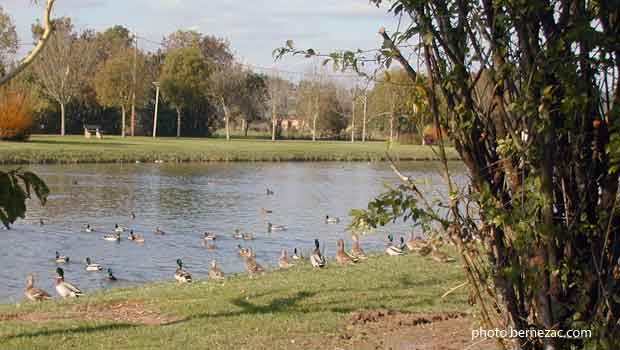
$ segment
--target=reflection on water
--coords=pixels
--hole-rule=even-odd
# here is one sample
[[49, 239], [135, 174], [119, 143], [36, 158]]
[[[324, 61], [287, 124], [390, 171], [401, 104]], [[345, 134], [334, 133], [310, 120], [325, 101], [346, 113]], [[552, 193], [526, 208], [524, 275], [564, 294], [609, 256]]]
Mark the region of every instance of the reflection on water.
[[[322, 163], [252, 163], [89, 165], [35, 166], [30, 168], [45, 179], [52, 191], [47, 206], [41, 207], [34, 201], [29, 202], [28, 218], [19, 222], [9, 231], [2, 231], [2, 244], [0, 248], [0, 302], [15, 302], [20, 301], [27, 274], [34, 273], [38, 285], [54, 295], [53, 281], [56, 265], [53, 258], [55, 250], [69, 256], [73, 262], [64, 266], [66, 278], [86, 291], [110, 287], [103, 273], [85, 272], [83, 260], [88, 256], [95, 262], [112, 268], [123, 286], [152, 281], [173, 280], [176, 258], [182, 258], [187, 268], [197, 279], [206, 278], [210, 259], [216, 258], [224, 271], [230, 273], [244, 271], [235, 249], [239, 243], [253, 247], [260, 262], [267, 266], [276, 266], [280, 249], [300, 247], [307, 256], [315, 237], [325, 243], [327, 257], [335, 255], [337, 238], [346, 238], [350, 247], [350, 238], [346, 231], [348, 209], [366, 207], [368, 201], [383, 191], [386, 184], [396, 184], [397, 180], [386, 163]], [[436, 195], [443, 195], [443, 182], [434, 163], [402, 163], [402, 170]], [[104, 241], [101, 237], [113, 228], [115, 223], [132, 228], [147, 239], [143, 247], [126, 240], [126, 233], [120, 243]], [[380, 232], [363, 237], [362, 243], [367, 250], [380, 250], [384, 245], [384, 234]], [[203, 231], [216, 231], [218, 250], [209, 251], [200, 246], [200, 236]], [[230, 234], [237, 228], [256, 233], [256, 240], [248, 242], [233, 240]], [[266, 226], [267, 221], [288, 226], [288, 231], [267, 233]], [[406, 224], [398, 223], [388, 227], [398, 236], [411, 230]], [[324, 224], [323, 219], [326, 214], [342, 217], [341, 224]], [[82, 232], [87, 223], [98, 229], [97, 233]], [[273, 215], [260, 216], [261, 206], [273, 210]], [[168, 233], [164, 236], [156, 236], [152, 233], [157, 226]], [[266, 196], [266, 188], [274, 189], [276, 195]], [[131, 220], [130, 211], [136, 212], [136, 220]], [[462, 167], [455, 165], [458, 173], [462, 174]], [[39, 226], [39, 218], [44, 219], [45, 225]]]

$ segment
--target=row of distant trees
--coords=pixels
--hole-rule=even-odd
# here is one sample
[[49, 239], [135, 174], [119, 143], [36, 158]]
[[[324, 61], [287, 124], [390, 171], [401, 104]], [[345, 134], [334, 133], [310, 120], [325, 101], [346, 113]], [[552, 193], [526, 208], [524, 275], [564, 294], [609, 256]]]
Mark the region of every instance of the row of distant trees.
[[[37, 133], [82, 133], [84, 125], [100, 125], [105, 133], [128, 135], [152, 135], [157, 84], [161, 90], [157, 134], [163, 136], [208, 136], [219, 129], [229, 138], [233, 135], [247, 135], [251, 128], [268, 133], [273, 140], [283, 136], [281, 122], [286, 119], [302, 120], [302, 129], [288, 130], [284, 136], [306, 137], [310, 138], [341, 137], [365, 140], [369, 138], [395, 138], [401, 133], [419, 133], [427, 122], [423, 99], [414, 87], [402, 90], [399, 82], [405, 81], [405, 75], [399, 71], [393, 72], [371, 86], [342, 81], [334, 78], [323, 69], [315, 68], [300, 81], [289, 81], [276, 72], [267, 75], [256, 72], [236, 61], [228, 41], [194, 31], [177, 31], [165, 37], [156, 51], [145, 51], [139, 47], [137, 38], [124, 26], [114, 26], [102, 32], [91, 30], [77, 31], [69, 17], [54, 19], [54, 32], [36, 61], [12, 83], [12, 88], [28, 93], [35, 115]], [[10, 17], [0, 9], [0, 69], [10, 66], [17, 47], [18, 39]], [[35, 41], [41, 37], [44, 28], [34, 24], [32, 31]]]

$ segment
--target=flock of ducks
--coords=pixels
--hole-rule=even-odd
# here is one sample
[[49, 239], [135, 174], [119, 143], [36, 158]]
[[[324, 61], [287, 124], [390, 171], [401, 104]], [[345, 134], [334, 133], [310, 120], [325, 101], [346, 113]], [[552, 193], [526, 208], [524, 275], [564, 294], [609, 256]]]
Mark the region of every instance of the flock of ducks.
[[[392, 256], [402, 256], [408, 251], [418, 253], [423, 256], [430, 255], [433, 260], [444, 263], [454, 262], [455, 260], [437, 249], [444, 243], [440, 239], [427, 241], [412, 234], [406, 242], [402, 235], [397, 243], [391, 234], [387, 235], [388, 242], [385, 249], [386, 254]], [[315, 238], [312, 253], [307, 260], [297, 248], [293, 249], [293, 254], [289, 256], [287, 249], [282, 249], [278, 261], [278, 267], [285, 270], [308, 260], [313, 267], [319, 269], [327, 267], [327, 261], [322, 252], [319, 240]], [[359, 236], [353, 232], [352, 237], [353, 244], [351, 250], [347, 252], [344, 239], [338, 239], [335, 260], [340, 265], [356, 264], [369, 258], [361, 245]], [[256, 253], [250, 248], [245, 248], [238, 244], [238, 255], [242, 260], [246, 271], [251, 278], [265, 274], [266, 270], [256, 259]], [[64, 271], [61, 267], [57, 267], [56, 272], [55, 287], [57, 294], [63, 298], [74, 298], [83, 295], [82, 291], [76, 286], [66, 281]], [[50, 294], [34, 286], [34, 277], [30, 274], [27, 279], [24, 294], [31, 301], [43, 301], [51, 298]], [[174, 279], [180, 283], [189, 283], [193, 281], [191, 274], [185, 268], [182, 260], [177, 258]], [[208, 276], [211, 280], [225, 280], [225, 274], [219, 267], [216, 260], [211, 260]], [[215, 242], [218, 236], [212, 232], [204, 232], [201, 238], [201, 243], [206, 249], [213, 250], [217, 249]], [[122, 233], [126, 230], [117, 224], [111, 233], [103, 236], [104, 240], [109, 241], [120, 242]], [[237, 229], [232, 234], [232, 239], [250, 241], [255, 239], [254, 234]], [[104, 270], [103, 266], [92, 261], [90, 257], [85, 258], [85, 271], [90, 272], [100, 272]], [[126, 239], [142, 245], [145, 241], [143, 236], [135, 234], [131, 229]], [[284, 231], [287, 227], [267, 222], [267, 232]], [[55, 257], [56, 264], [65, 264], [70, 262], [70, 258], [61, 254], [57, 251]], [[328, 224], [340, 223], [340, 218], [326, 215], [324, 222]], [[111, 269], [107, 267], [107, 280], [111, 282], [118, 281]], [[89, 223], [83, 230], [87, 232], [97, 232]], [[158, 226], [153, 233], [157, 235], [166, 235]], [[271, 214], [271, 210], [260, 208], [261, 214]], [[267, 195], [273, 195], [273, 191], [267, 189]], [[130, 217], [135, 220], [135, 214], [131, 211]]]

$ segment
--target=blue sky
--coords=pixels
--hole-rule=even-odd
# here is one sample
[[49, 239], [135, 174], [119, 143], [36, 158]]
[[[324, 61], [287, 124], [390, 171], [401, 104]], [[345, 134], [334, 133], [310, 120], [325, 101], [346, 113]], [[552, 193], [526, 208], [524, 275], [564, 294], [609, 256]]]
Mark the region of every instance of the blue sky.
[[[271, 54], [273, 49], [283, 45], [287, 39], [293, 39], [300, 48], [312, 47], [325, 51], [341, 48], [377, 48], [380, 44], [377, 31], [380, 26], [392, 27], [396, 21], [387, 11], [387, 7], [377, 8], [369, 4], [367, 0], [226, 0], [219, 1], [204, 0], [57, 0], [55, 16], [70, 16], [79, 29], [90, 28], [102, 30], [118, 23], [138, 32], [140, 36], [159, 42], [163, 36], [178, 29], [192, 29], [226, 38], [230, 41], [236, 54], [244, 63], [272, 67], [274, 63]], [[2, 5], [15, 20], [22, 42], [31, 42], [30, 25], [42, 14], [42, 8], [30, 5], [28, 0], [3, 0]], [[281, 69], [303, 72], [307, 69], [308, 61], [301, 58], [288, 58], [276, 65]], [[153, 43], [141, 42], [142, 48], [151, 49], [157, 48]], [[22, 53], [29, 47], [25, 45]]]

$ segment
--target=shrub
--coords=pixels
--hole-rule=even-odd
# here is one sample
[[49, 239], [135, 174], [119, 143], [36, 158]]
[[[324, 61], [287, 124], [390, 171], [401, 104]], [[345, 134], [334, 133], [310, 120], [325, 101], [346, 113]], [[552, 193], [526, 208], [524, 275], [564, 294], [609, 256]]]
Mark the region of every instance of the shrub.
[[0, 94], [0, 140], [22, 141], [27, 139], [30, 135], [34, 121], [33, 118], [33, 111], [32, 102], [30, 98], [27, 94], [19, 92], [5, 92]]

